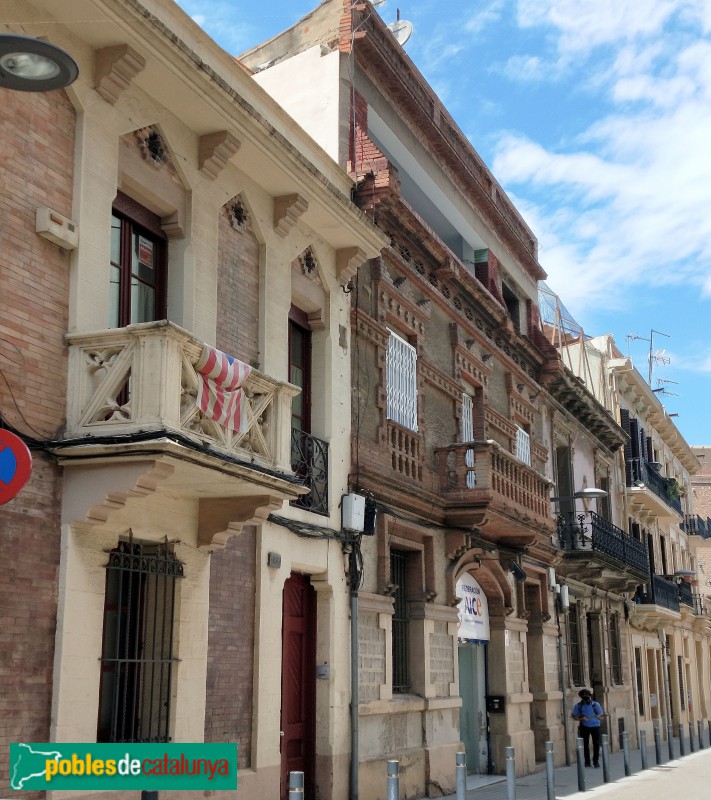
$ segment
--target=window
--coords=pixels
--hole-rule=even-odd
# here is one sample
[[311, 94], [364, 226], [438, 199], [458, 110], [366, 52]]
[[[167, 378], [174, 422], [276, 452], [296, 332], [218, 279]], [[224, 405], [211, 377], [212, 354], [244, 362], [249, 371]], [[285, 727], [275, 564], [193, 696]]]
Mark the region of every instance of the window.
[[307, 314], [292, 306], [289, 317], [289, 381], [300, 388], [301, 392], [292, 399], [292, 428], [305, 432], [310, 432], [311, 428], [311, 332], [308, 327]]
[[619, 620], [619, 615], [615, 613], [610, 615], [609, 620], [609, 639], [610, 657], [611, 677], [614, 684], [620, 685], [623, 683], [622, 674], [621, 647]]
[[113, 328], [166, 318], [166, 280], [165, 267], [166, 241], [160, 226], [160, 218], [120, 193], [114, 204], [111, 229], [111, 248], [109, 326]]
[[174, 658], [173, 643], [176, 578], [183, 576], [183, 566], [165, 544], [139, 543], [121, 542], [110, 554], [107, 567], [97, 742], [169, 742], [170, 717]]
[[407, 693], [410, 689], [409, 658], [409, 617], [407, 599], [407, 572], [410, 555], [407, 551], [391, 550], [390, 555], [391, 584], [395, 587], [394, 592], [394, 613], [392, 621], [392, 681], [394, 693]]
[[507, 309], [508, 313], [512, 320], [517, 331], [520, 331], [520, 303], [519, 299], [513, 290], [508, 287], [505, 283], [502, 283], [502, 296]]
[[635, 648], [635, 665], [636, 685], [638, 708], [638, 712], [641, 717], [645, 715], [644, 691], [642, 665], [642, 657], [640, 648]]
[[530, 436], [524, 429], [517, 425], [515, 447], [515, 454], [518, 459], [530, 466], [531, 462], [530, 440]]
[[[461, 442], [469, 442], [474, 440], [473, 409], [473, 401], [470, 395], [463, 393], [462, 398], [461, 429]], [[467, 450], [465, 454], [465, 463], [467, 468], [466, 483], [467, 488], [474, 488], [476, 484], [476, 476], [474, 471], [475, 463], [475, 454], [474, 450]]]
[[415, 432], [418, 430], [417, 419], [417, 395], [416, 364], [417, 356], [415, 348], [396, 334], [391, 331], [389, 333], [386, 363], [386, 388], [387, 418]]
[[571, 603], [568, 618], [569, 650], [569, 656], [570, 668], [573, 685], [577, 686], [583, 684], [582, 665], [582, 656], [580, 636], [580, 629], [578, 611], [578, 607], [576, 603]]

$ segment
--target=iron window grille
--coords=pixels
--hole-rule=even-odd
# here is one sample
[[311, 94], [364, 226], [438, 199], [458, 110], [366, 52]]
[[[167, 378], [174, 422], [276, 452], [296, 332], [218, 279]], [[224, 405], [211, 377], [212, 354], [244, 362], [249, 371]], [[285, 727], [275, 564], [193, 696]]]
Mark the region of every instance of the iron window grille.
[[329, 512], [328, 491], [328, 443], [310, 434], [296, 428], [292, 428], [291, 435], [291, 463], [293, 472], [302, 479], [309, 492], [292, 501], [291, 505], [305, 509], [315, 513], [328, 516]]
[[610, 615], [609, 620], [609, 639], [612, 683], [620, 686], [623, 682], [622, 677], [621, 645], [619, 622], [619, 615], [615, 613]]
[[136, 543], [130, 538], [110, 552], [106, 572], [106, 585], [97, 742], [131, 742], [144, 743], [169, 741], [173, 666], [177, 661], [173, 653], [176, 579], [183, 576], [183, 565], [170, 550], [167, 543]]
[[637, 698], [639, 714], [641, 716], [645, 716], [645, 702], [644, 697], [645, 695], [643, 681], [642, 659], [641, 648], [635, 648], [635, 668], [636, 678]]
[[531, 458], [530, 435], [524, 429], [517, 425], [516, 433], [515, 452], [516, 457], [524, 463], [529, 466], [531, 465]]
[[392, 665], [393, 673], [392, 680], [394, 693], [406, 693], [410, 691], [409, 648], [409, 618], [407, 598], [407, 571], [409, 556], [408, 552], [393, 550], [390, 553], [391, 583], [394, 587], [394, 612], [392, 622]]

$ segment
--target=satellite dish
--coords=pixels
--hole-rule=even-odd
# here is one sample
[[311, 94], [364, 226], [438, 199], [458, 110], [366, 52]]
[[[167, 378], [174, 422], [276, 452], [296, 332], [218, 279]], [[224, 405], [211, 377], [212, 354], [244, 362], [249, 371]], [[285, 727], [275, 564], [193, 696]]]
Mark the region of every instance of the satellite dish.
[[399, 44], [402, 46], [409, 40], [413, 32], [413, 27], [412, 23], [406, 20], [401, 20], [399, 19], [387, 26], [390, 30]]

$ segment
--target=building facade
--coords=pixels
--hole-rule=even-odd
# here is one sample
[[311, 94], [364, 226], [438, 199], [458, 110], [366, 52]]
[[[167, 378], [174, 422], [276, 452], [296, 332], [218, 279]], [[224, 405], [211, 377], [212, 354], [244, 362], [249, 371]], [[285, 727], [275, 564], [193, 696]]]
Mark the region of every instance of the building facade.
[[[172, 3], [96, 0], [85, 5], [80, 24], [74, 7], [49, 3], [14, 3], [17, 33], [47, 37], [73, 55], [81, 75], [70, 87], [44, 95], [2, 90], [3, 202], [2, 294], [11, 309], [0, 319], [0, 335], [11, 360], [0, 395], [2, 422], [26, 439], [34, 453], [33, 477], [17, 498], [0, 508], [0, 520], [13, 565], [2, 577], [3, 652], [0, 736], [5, 755], [10, 742], [238, 741], [241, 796], [277, 798], [285, 793], [285, 775], [301, 765], [324, 798], [341, 797], [348, 783], [349, 721], [337, 712], [350, 687], [348, 652], [339, 643], [349, 634], [348, 599], [339, 508], [350, 470], [350, 299], [344, 289], [360, 263], [376, 255], [387, 240], [350, 200], [352, 182], [235, 62]], [[0, 785], [6, 795], [9, 777], [4, 757]], [[218, 374], [220, 366], [233, 377], [228, 386]], [[328, 666], [318, 683], [313, 664]], [[38, 221], [50, 217], [49, 232]]]

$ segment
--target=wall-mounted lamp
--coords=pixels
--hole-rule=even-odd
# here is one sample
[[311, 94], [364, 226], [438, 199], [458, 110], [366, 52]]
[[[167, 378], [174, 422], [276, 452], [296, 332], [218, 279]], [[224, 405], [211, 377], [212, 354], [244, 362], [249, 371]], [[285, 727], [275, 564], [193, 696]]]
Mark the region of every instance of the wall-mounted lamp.
[[483, 353], [481, 357], [482, 361], [485, 363], [489, 362], [493, 356], [489, 353]]
[[516, 387], [519, 393], [523, 393], [525, 386], [523, 383], [519, 383]]
[[527, 577], [526, 573], [520, 565], [517, 562], [513, 561], [509, 565], [509, 571], [513, 574], [514, 579], [517, 583], [521, 583], [525, 581]]
[[78, 66], [72, 57], [62, 49], [48, 42], [28, 36], [13, 34], [0, 34], [0, 87], [18, 91], [43, 92], [66, 87], [78, 77]]
[[569, 597], [569, 590], [567, 585], [561, 585], [560, 588], [559, 600], [561, 609], [565, 611], [569, 609], [570, 604]]
[[585, 519], [589, 511], [589, 504], [592, 499], [601, 499], [608, 496], [608, 491], [594, 487], [586, 487], [570, 496], [550, 497], [551, 502], [568, 502], [581, 499], [586, 513], [571, 512], [564, 514], [559, 514], [557, 520], [557, 530], [559, 547], [564, 550], [574, 550], [584, 548], [589, 540]]
[[406, 281], [408, 279], [404, 276], [400, 276], [395, 279], [394, 279], [393, 283], [396, 288], [400, 288]]
[[467, 348], [470, 349], [476, 342], [476, 340], [474, 339], [467, 339], [465, 343]]

